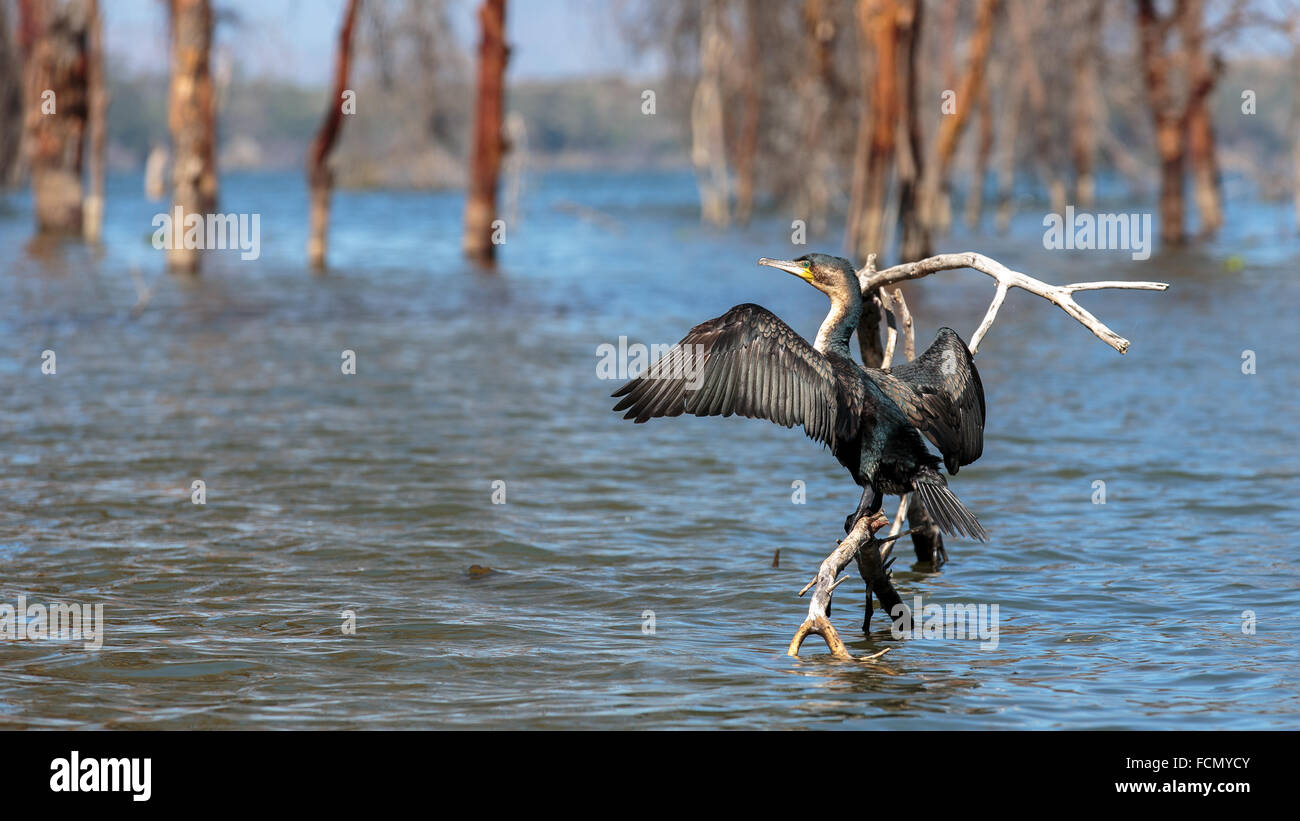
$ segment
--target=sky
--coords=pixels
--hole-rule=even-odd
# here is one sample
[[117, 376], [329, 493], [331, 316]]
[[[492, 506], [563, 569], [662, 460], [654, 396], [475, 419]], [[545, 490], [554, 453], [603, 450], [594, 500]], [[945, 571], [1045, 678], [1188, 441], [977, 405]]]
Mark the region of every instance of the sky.
[[[614, 20], [615, 3], [608, 0], [509, 0], [507, 16], [508, 38], [513, 49], [508, 71], [511, 80], [548, 79], [597, 74], [643, 74], [653, 69], [652, 61], [631, 58], [618, 33]], [[245, 76], [269, 76], [310, 85], [326, 83], [345, 0], [213, 0], [218, 13], [230, 12], [239, 22], [219, 25], [218, 44], [226, 45]], [[164, 71], [168, 68], [165, 0], [103, 0], [106, 46], [111, 56], [124, 61], [131, 71]], [[452, 24], [468, 50], [477, 38], [474, 0], [448, 0]]]

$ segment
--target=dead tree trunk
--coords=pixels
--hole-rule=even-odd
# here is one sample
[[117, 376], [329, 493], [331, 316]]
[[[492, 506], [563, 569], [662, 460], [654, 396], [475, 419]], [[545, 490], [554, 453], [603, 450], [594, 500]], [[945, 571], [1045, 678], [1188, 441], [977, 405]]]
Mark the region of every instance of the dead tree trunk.
[[856, 11], [864, 87], [869, 89], [859, 125], [854, 177], [855, 198], [848, 219], [848, 247], [855, 256], [862, 257], [869, 253], [884, 255], [885, 231], [884, 218], [895, 151], [896, 129], [900, 112], [895, 32], [896, 0], [858, 0]]
[[1137, 0], [1137, 16], [1140, 58], [1154, 125], [1156, 145], [1160, 164], [1160, 183], [1159, 204], [1161, 242], [1171, 245], [1181, 244], [1185, 240], [1183, 191], [1185, 142], [1183, 118], [1177, 110], [1171, 86], [1170, 57], [1166, 50], [1166, 41], [1171, 19], [1157, 14], [1153, 0]]
[[755, 2], [748, 2], [744, 7], [746, 30], [745, 55], [745, 69], [742, 88], [742, 99], [743, 109], [735, 157], [736, 186], [735, 218], [740, 225], [747, 224], [753, 211], [755, 161], [758, 144], [761, 107], [760, 77], [761, 65], [758, 36], [760, 24], [758, 9]]
[[897, 162], [898, 184], [898, 218], [901, 230], [901, 255], [903, 260], [912, 260], [927, 256], [931, 253], [930, 229], [921, 212], [919, 190], [924, 173], [919, 102], [919, 77], [916, 64], [922, 28], [922, 0], [905, 0], [899, 5], [895, 23], [895, 35], [900, 46], [896, 54], [900, 76], [897, 86], [902, 89], [899, 150]]
[[[859, 83], [857, 128], [855, 134], [849, 208], [846, 219], [844, 250], [851, 256], [860, 258], [874, 252], [866, 248], [864, 233], [867, 226], [865, 218], [868, 174], [873, 146], [872, 119], [874, 102], [871, 93], [873, 74], [871, 54], [869, 47], [870, 27], [866, 0], [859, 0], [855, 8]], [[873, 315], [865, 302], [862, 317], [863, 324]], [[1296, 188], [1300, 192], [1300, 181]]]
[[825, 232], [833, 194], [831, 183], [836, 174], [836, 160], [827, 136], [827, 121], [833, 114], [832, 106], [845, 94], [835, 69], [834, 55], [840, 31], [829, 3], [824, 0], [804, 0], [801, 12], [804, 38], [796, 47], [807, 56], [801, 61], [795, 89], [800, 112], [798, 142], [799, 149], [795, 155], [797, 187], [796, 194], [796, 211], [805, 221], [811, 234], [820, 235]]
[[20, 0], [20, 42], [25, 62], [25, 137], [38, 233], [77, 235], [82, 234], [82, 157], [87, 115], [87, 6], [80, 0]]
[[[216, 210], [218, 186], [215, 157], [216, 125], [214, 92], [210, 68], [213, 18], [209, 0], [170, 0], [171, 44], [171, 75], [168, 119], [173, 145], [173, 215], [178, 208], [183, 221], [193, 215], [205, 215]], [[184, 223], [172, 226], [172, 243], [168, 250], [168, 269], [175, 273], [198, 274], [202, 249], [188, 248], [179, 239], [185, 232]]]
[[730, 223], [730, 197], [727, 166], [722, 91], [722, 76], [726, 54], [726, 46], [721, 23], [720, 0], [706, 0], [700, 31], [700, 73], [692, 103], [690, 119], [692, 134], [692, 161], [695, 168], [700, 195], [702, 219], [706, 224], [723, 229]]
[[992, 100], [989, 89], [991, 85], [997, 87], [1001, 85], [997, 77], [991, 77], [981, 86], [977, 104], [979, 112], [978, 141], [971, 184], [967, 197], [965, 216], [967, 225], [973, 229], [980, 225], [984, 197], [984, 189], [994, 145], [994, 134]]
[[955, 92], [955, 109], [941, 118], [935, 141], [934, 157], [927, 175], [922, 203], [922, 216], [929, 228], [947, 231], [950, 220], [950, 171], [955, 154], [971, 113], [985, 94], [987, 64], [993, 41], [994, 23], [998, 9], [998, 0], [981, 0], [976, 13], [975, 25], [971, 40], [966, 72]]
[[481, 264], [490, 265], [495, 262], [494, 224], [497, 220], [496, 199], [501, 162], [506, 146], [503, 132], [504, 92], [504, 78], [509, 52], [505, 39], [506, 0], [483, 0], [478, 11], [480, 34], [471, 163], [466, 206], [462, 248], [466, 257]]
[[1015, 186], [1020, 124], [1026, 103], [1024, 87], [1019, 72], [1010, 69], [1015, 75], [1008, 84], [1007, 114], [1000, 124], [1002, 136], [1000, 143], [1000, 153], [998, 165], [995, 225], [999, 234], [1006, 232], [1016, 208]]
[[1188, 90], [1185, 119], [1188, 160], [1191, 166], [1194, 196], [1198, 217], [1198, 234], [1204, 238], [1218, 232], [1223, 220], [1221, 187], [1214, 127], [1210, 106], [1210, 99], [1221, 69], [1220, 61], [1206, 52], [1202, 0], [1188, 0], [1178, 9], [1182, 41], [1187, 57]]
[[1011, 29], [1016, 38], [1022, 87], [1032, 120], [1032, 132], [1034, 143], [1034, 163], [1041, 180], [1048, 192], [1051, 210], [1062, 215], [1067, 204], [1065, 182], [1054, 161], [1055, 149], [1051, 126], [1053, 113], [1049, 105], [1047, 91], [1038, 62], [1035, 33], [1044, 7], [1038, 4], [1025, 4], [1010, 15]]
[[106, 120], [108, 104], [108, 94], [104, 75], [105, 65], [103, 49], [103, 23], [98, 0], [88, 0], [89, 12], [88, 57], [88, 165], [89, 191], [84, 201], [83, 212], [83, 229], [86, 240], [93, 243], [98, 242], [101, 233], [104, 205]]
[[[908, 258], [928, 254], [929, 233], [919, 211], [919, 186], [923, 171], [916, 62], [921, 26], [921, 3], [917, 0], [859, 0], [856, 8], [863, 95], [855, 153], [851, 201], [847, 221], [846, 246], [851, 254], [861, 257], [869, 253], [885, 256], [891, 251], [893, 223], [900, 225], [901, 253]], [[888, 217], [891, 184], [897, 179], [897, 220]]]
[[1293, 208], [1296, 232], [1300, 234], [1300, 131], [1297, 131], [1293, 139], [1292, 158], [1293, 192]]
[[961, 8], [961, 2], [947, 2], [942, 4], [938, 27], [938, 32], [940, 47], [940, 58], [939, 75], [942, 80], [942, 86], [944, 90], [955, 89], [958, 81], [957, 77], [955, 55], [957, 23]]
[[329, 159], [342, 127], [344, 102], [343, 97], [347, 89], [353, 31], [360, 0], [348, 0], [338, 37], [332, 98], [308, 153], [306, 174], [310, 193], [310, 223], [307, 249], [310, 266], [316, 270], [323, 270], [326, 264], [328, 231], [330, 216], [330, 203], [333, 184], [333, 173], [329, 166]]
[[9, 4], [0, 1], [0, 189], [4, 189], [16, 181], [22, 162], [20, 150], [24, 123], [23, 110], [23, 62], [10, 28]]
[[1101, 52], [1101, 37], [1104, 7], [1102, 0], [1090, 0], [1073, 57], [1074, 85], [1071, 113], [1071, 151], [1074, 167], [1074, 202], [1082, 208], [1091, 208], [1095, 200], [1095, 181], [1093, 169], [1097, 147], [1097, 119], [1100, 113], [1098, 102], [1098, 62]]

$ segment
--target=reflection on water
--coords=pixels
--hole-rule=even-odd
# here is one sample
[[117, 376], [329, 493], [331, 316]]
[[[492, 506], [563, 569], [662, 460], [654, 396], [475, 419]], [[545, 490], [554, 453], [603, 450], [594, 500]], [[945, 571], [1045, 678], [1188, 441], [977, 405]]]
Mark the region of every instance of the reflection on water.
[[[1013, 293], [979, 355], [990, 413], [984, 457], [953, 482], [991, 532], [991, 544], [951, 543], [952, 563], [937, 575], [897, 565], [899, 592], [935, 603], [999, 604], [999, 648], [981, 652], [978, 640], [894, 640], [879, 613], [869, 638], [860, 635], [862, 585], [855, 578], [839, 589], [833, 616], [855, 654], [894, 648], [877, 664], [835, 664], [811, 640], [798, 660], [783, 652], [807, 605], [793, 596], [829, 550], [858, 492], [831, 456], [798, 433], [753, 420], [673, 419], [635, 427], [609, 412], [613, 384], [596, 379], [597, 346], [612, 341], [665, 343], [738, 302], [761, 302], [811, 336], [825, 309], [820, 294], [753, 261], [793, 251], [782, 215], [735, 234], [713, 235], [696, 227], [690, 177], [568, 174], [534, 184], [497, 276], [468, 271], [458, 259], [459, 197], [445, 194], [342, 193], [336, 201], [333, 274], [314, 280], [301, 269], [306, 207], [297, 178], [233, 177], [223, 187], [223, 210], [262, 213], [262, 260], [214, 259], [198, 284], [163, 278], [139, 319], [131, 270], [153, 283], [162, 261], [147, 241], [152, 213], [133, 177], [111, 180], [106, 252], [28, 244], [29, 208], [20, 194], [0, 213], [3, 448], [0, 452], [0, 598], [104, 604], [106, 641], [96, 653], [70, 642], [0, 641], [0, 725], [35, 727], [289, 728], [360, 727], [1295, 727], [1298, 623], [1295, 396], [1299, 381], [1293, 244], [1228, 235], [1213, 251], [1130, 260], [1126, 253], [1035, 252], [1039, 219], [1028, 213], [1014, 237], [955, 236], [950, 249], [973, 247], [1055, 282], [1124, 278], [1174, 281], [1169, 293], [1094, 293], [1080, 300], [1134, 344], [1122, 358], [1045, 302]], [[942, 323], [970, 334], [992, 295], [987, 279], [969, 272], [932, 277], [908, 295], [924, 340]], [[1220, 259], [1250, 246], [1245, 270], [1228, 274]], [[206, 482], [206, 506], [190, 504], [192, 480]], [[45, 349], [57, 352], [57, 375], [39, 371]], [[357, 374], [341, 374], [342, 351], [356, 351]], [[1257, 374], [1240, 373], [1245, 349], [1257, 352]], [[807, 482], [807, 504], [791, 504], [793, 481]], [[1257, 615], [1257, 633], [1242, 634], [1243, 610]], [[343, 634], [344, 610], [356, 613], [356, 635]], [[1093, 504], [1094, 481], [1106, 482], [1106, 504]]]

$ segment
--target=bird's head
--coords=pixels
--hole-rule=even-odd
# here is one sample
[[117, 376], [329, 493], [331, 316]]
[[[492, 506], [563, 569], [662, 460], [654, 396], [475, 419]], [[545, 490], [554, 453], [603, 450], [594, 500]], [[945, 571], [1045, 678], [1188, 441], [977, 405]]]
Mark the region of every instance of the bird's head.
[[860, 297], [860, 287], [856, 272], [851, 262], [843, 258], [820, 253], [810, 253], [793, 260], [782, 260], [763, 258], [758, 261], [759, 265], [773, 267], [787, 272], [802, 279], [834, 299], [838, 298], [850, 300], [855, 296]]

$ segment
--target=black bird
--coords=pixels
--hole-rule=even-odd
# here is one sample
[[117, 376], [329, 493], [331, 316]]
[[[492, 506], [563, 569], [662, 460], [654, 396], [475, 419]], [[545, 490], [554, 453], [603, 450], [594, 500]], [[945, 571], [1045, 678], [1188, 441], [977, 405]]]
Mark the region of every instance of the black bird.
[[880, 510], [884, 495], [913, 492], [943, 533], [988, 541], [983, 527], [948, 488], [945, 478], [937, 470], [940, 461], [924, 445], [922, 433], [937, 447], [950, 474], [975, 460], [982, 452], [985, 405], [982, 385], [966, 344], [953, 330], [943, 327], [930, 347], [914, 360], [891, 370], [865, 368], [853, 361], [848, 344], [861, 314], [862, 298], [857, 275], [848, 259], [813, 253], [791, 261], [760, 259], [758, 264], [781, 269], [808, 282], [831, 298], [831, 308], [812, 346], [772, 312], [756, 304], [740, 304], [719, 317], [697, 325], [662, 358], [611, 395], [622, 399], [612, 409], [641, 424], [654, 417], [736, 415], [770, 420], [786, 427], [801, 425], [809, 437], [826, 444], [864, 490], [857, 510], [845, 522], [846, 533], [860, 517]]

